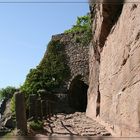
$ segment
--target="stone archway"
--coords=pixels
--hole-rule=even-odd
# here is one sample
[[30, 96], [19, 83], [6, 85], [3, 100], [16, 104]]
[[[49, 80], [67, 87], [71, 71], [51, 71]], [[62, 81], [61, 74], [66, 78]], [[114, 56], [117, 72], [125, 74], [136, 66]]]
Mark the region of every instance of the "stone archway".
[[82, 77], [81, 75], [77, 75], [72, 81], [70, 85], [69, 92], [68, 90], [69, 94], [69, 103], [71, 107], [77, 111], [84, 112], [86, 111], [87, 103], [87, 95], [88, 85], [83, 82], [85, 81], [82, 81]]

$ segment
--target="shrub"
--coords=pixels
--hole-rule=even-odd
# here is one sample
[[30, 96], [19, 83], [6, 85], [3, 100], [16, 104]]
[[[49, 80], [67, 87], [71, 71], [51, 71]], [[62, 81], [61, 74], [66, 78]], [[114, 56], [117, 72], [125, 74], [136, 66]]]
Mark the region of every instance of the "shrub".
[[88, 45], [91, 40], [92, 36], [91, 20], [90, 14], [87, 14], [87, 15], [79, 17], [77, 17], [76, 25], [72, 25], [74, 26], [70, 29], [65, 31], [65, 33], [71, 33], [75, 34], [76, 43], [80, 43], [84, 45]]
[[0, 99], [4, 99], [4, 98], [8, 99], [12, 98], [13, 94], [18, 90], [16, 88], [11, 86], [7, 86], [6, 88], [2, 88], [0, 91]]
[[39, 121], [31, 121], [29, 125], [31, 129], [36, 130], [42, 130], [43, 128], [43, 122], [42, 122], [38, 120]]

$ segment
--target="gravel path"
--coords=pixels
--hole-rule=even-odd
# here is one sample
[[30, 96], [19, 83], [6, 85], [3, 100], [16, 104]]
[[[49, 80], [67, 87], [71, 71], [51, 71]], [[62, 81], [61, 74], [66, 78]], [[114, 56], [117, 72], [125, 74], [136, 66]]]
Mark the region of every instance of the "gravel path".
[[[87, 117], [86, 117], [85, 113], [75, 112], [77, 113], [71, 114], [67, 114], [69, 115], [63, 114], [57, 114], [57, 116], [53, 117], [51, 117], [51, 120], [45, 120], [44, 123], [44, 128], [45, 130], [43, 135], [48, 136], [82, 136], [110, 136], [111, 134], [106, 130], [104, 126], [101, 125], [97, 122]], [[41, 134], [36, 134], [36, 136], [41, 136]]]

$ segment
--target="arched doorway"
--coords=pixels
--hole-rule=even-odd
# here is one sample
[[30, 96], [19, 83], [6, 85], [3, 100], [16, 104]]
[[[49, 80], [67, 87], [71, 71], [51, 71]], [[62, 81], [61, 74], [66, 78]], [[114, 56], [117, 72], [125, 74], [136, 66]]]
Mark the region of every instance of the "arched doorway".
[[72, 81], [70, 85], [69, 92], [69, 102], [70, 106], [76, 110], [77, 111], [84, 112], [86, 111], [87, 103], [87, 95], [88, 85], [84, 83], [85, 82], [81, 80], [82, 76], [80, 75], [79, 75], [75, 77]]

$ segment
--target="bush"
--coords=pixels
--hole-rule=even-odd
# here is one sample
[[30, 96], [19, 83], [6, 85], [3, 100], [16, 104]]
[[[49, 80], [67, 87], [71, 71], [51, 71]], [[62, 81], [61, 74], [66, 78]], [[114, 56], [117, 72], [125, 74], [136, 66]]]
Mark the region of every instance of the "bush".
[[92, 30], [91, 25], [92, 21], [91, 23], [91, 18], [89, 14], [87, 14], [87, 15], [79, 17], [77, 17], [76, 25], [72, 25], [74, 26], [70, 29], [65, 31], [65, 33], [71, 33], [75, 34], [75, 39], [76, 43], [80, 43], [84, 45], [88, 45], [90, 43], [92, 36]]
[[36, 130], [42, 130], [43, 128], [43, 122], [39, 121], [31, 121], [29, 125], [31, 129]]
[[0, 91], [0, 99], [5, 99], [3, 98], [9, 99], [13, 97], [13, 95], [17, 90], [15, 87], [9, 86], [5, 88], [2, 88]]

